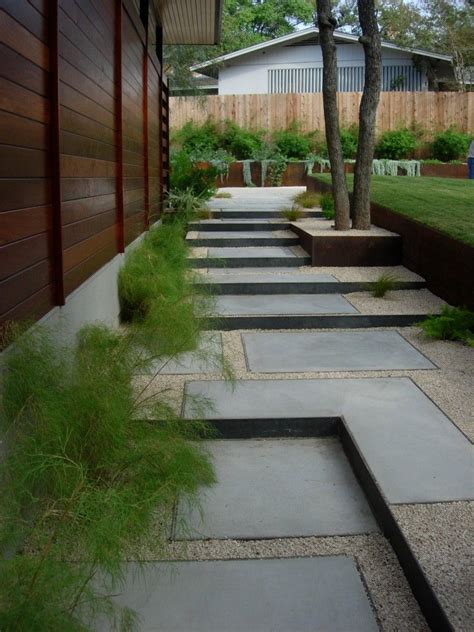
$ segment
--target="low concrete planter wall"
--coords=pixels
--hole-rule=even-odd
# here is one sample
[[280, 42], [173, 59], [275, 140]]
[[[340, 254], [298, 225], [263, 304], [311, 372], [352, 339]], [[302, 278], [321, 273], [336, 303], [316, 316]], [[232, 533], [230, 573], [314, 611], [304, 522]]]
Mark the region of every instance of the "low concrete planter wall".
[[[455, 178], [467, 178], [467, 164], [458, 165], [450, 164], [421, 164], [421, 176], [429, 176]], [[306, 165], [302, 162], [290, 162], [283, 175], [282, 186], [302, 186], [306, 185]], [[244, 187], [243, 168], [242, 162], [234, 162], [229, 165], [229, 173], [227, 178], [217, 178], [216, 184], [219, 188], [234, 187]], [[250, 164], [252, 181], [257, 187], [261, 187], [261, 163], [256, 161]], [[345, 173], [353, 173], [354, 169], [354, 163], [345, 163]], [[313, 173], [328, 173], [330, 168], [325, 168], [321, 171], [319, 165], [315, 164]], [[271, 186], [271, 183], [267, 177], [265, 182], [265, 186]], [[401, 170], [399, 176], [405, 175]]]
[[[428, 288], [434, 293], [453, 305], [464, 306], [474, 310], [474, 248], [438, 231], [410, 218], [406, 217], [378, 204], [371, 203], [372, 222], [381, 227], [398, 234], [402, 237], [402, 251], [401, 262], [404, 266], [425, 278]], [[330, 185], [309, 177], [307, 177], [307, 190], [320, 192], [330, 190]]]
[[398, 236], [336, 236], [310, 235], [304, 228], [293, 224], [292, 229], [300, 238], [300, 245], [310, 254], [313, 266], [332, 266], [336, 267], [351, 266], [385, 266], [400, 265], [402, 254], [402, 239]]

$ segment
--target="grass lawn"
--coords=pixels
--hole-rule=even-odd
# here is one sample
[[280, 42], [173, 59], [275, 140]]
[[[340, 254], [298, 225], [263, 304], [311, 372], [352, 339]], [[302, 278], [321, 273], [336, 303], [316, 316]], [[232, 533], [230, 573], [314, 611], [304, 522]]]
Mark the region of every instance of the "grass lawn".
[[[457, 179], [429, 177], [383, 176], [373, 176], [371, 190], [371, 200], [396, 212], [414, 219], [474, 247], [474, 181]], [[316, 178], [329, 182], [330, 174], [317, 174]], [[348, 186], [352, 188], [353, 175], [348, 175]]]

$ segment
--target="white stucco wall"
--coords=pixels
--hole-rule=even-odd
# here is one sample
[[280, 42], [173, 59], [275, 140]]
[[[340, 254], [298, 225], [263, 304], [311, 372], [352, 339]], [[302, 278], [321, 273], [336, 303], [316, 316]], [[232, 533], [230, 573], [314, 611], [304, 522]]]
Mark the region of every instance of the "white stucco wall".
[[[316, 67], [322, 67], [322, 55], [320, 45], [307, 45], [305, 46], [281, 46], [264, 50], [227, 62], [225, 66], [219, 69], [219, 94], [264, 94], [268, 92], [268, 69]], [[363, 47], [359, 44], [337, 44], [338, 63], [339, 67], [360, 66], [364, 63]], [[391, 49], [382, 49], [382, 63], [387, 66], [394, 65], [413, 65], [411, 54]]]

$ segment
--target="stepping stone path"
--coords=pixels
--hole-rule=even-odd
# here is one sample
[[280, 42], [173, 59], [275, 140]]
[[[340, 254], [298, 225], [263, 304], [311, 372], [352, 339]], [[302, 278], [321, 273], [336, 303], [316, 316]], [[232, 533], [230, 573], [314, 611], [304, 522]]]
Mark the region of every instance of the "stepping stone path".
[[[178, 503], [171, 533], [172, 539], [213, 543], [230, 539], [257, 544], [272, 539], [283, 545], [293, 538], [327, 538], [379, 536], [382, 531], [391, 541], [426, 618], [437, 629], [451, 629], [449, 619], [394, 515], [393, 507], [472, 499], [472, 457], [467, 439], [409, 377], [374, 376], [294, 378], [303, 373], [375, 371], [436, 370], [436, 366], [400, 335], [384, 326], [403, 326], [421, 320], [427, 310], [397, 312], [397, 302], [389, 315], [359, 310], [351, 303], [351, 293], [370, 289], [372, 283], [359, 274], [341, 281], [334, 272], [308, 268], [310, 261], [280, 211], [291, 204], [292, 189], [233, 190], [233, 198], [210, 201], [214, 218], [191, 224], [187, 239], [195, 249], [189, 263], [201, 273], [198, 284], [215, 294], [217, 315], [212, 327], [217, 330], [264, 329], [275, 330], [240, 333], [250, 378], [232, 384], [216, 378], [216, 357], [223, 353], [221, 333], [210, 333], [203, 339], [203, 354], [189, 354], [165, 364], [163, 374], [215, 374], [212, 380], [190, 378], [186, 385], [185, 417], [194, 418], [193, 401], [208, 398], [214, 404], [207, 416], [221, 435], [206, 445], [215, 463], [218, 484], [201, 492], [200, 510]], [[138, 610], [145, 630], [219, 632], [371, 631], [380, 629], [373, 601], [354, 553], [275, 559], [256, 559], [146, 563], [140, 574], [131, 562], [120, 602]], [[425, 288], [424, 280], [407, 275], [403, 291]], [[321, 210], [311, 210], [308, 217], [321, 217]], [[322, 328], [328, 331], [297, 331], [305, 328]]]

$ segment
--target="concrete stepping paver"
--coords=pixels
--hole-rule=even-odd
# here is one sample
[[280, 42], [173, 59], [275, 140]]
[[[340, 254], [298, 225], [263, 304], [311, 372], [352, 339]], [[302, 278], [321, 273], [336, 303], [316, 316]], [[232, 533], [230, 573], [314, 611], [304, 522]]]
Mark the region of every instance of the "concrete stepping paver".
[[[269, 632], [313, 632], [319, 630], [326, 632], [377, 632], [378, 626], [363, 584], [353, 559], [344, 555], [303, 558], [185, 562], [155, 562], [142, 564], [128, 563], [122, 595], [114, 598], [119, 604], [139, 611], [142, 632]], [[110, 629], [103, 625], [102, 631]]]
[[[337, 283], [337, 279], [333, 275], [317, 273], [304, 275], [297, 273], [280, 274], [276, 275], [272, 272], [261, 272], [261, 268], [258, 268], [259, 273], [255, 274], [237, 271], [236, 269], [222, 269], [210, 271], [203, 277], [203, 281], [210, 283], [253, 283], [261, 285], [275, 283], [305, 283], [312, 284], [316, 282], [321, 283], [328, 283], [332, 282]], [[279, 271], [284, 271], [285, 269], [279, 267]], [[292, 271], [292, 268], [287, 269]], [[241, 268], [240, 270], [246, 270]]]
[[[187, 394], [210, 398], [214, 406], [206, 416], [211, 420], [266, 419], [343, 417], [368, 465], [390, 503], [417, 503], [468, 500], [474, 497], [472, 484], [474, 472], [472, 446], [468, 440], [409, 378], [361, 378], [301, 380], [241, 380], [232, 386], [222, 381], [205, 382], [199, 381], [188, 383], [186, 387]], [[193, 417], [192, 404], [188, 402], [185, 409], [186, 416]]]
[[221, 295], [216, 297], [215, 309], [217, 314], [222, 316], [253, 315], [281, 315], [346, 314], [358, 314], [357, 310], [342, 296], [338, 294], [275, 294], [273, 295]]
[[435, 365], [418, 351], [396, 331], [370, 331], [364, 332], [264, 333], [249, 333], [241, 334], [250, 371], [272, 373], [322, 371], [344, 371], [406, 369], [435, 369]]
[[[221, 440], [207, 442], [206, 446], [212, 456], [218, 482], [213, 488], [201, 490], [198, 509], [189, 510], [184, 504], [179, 505], [175, 534], [178, 539], [202, 539], [215, 538], [250, 539], [359, 534], [379, 531], [366, 499], [356, 480], [338, 439], [337, 438], [307, 439]], [[178, 527], [183, 517], [190, 530], [184, 532]]]
[[208, 256], [210, 257], [227, 259], [232, 258], [280, 258], [284, 257], [293, 258], [300, 256], [296, 254], [288, 247], [274, 247], [269, 246], [265, 247], [212, 247], [208, 248]]

